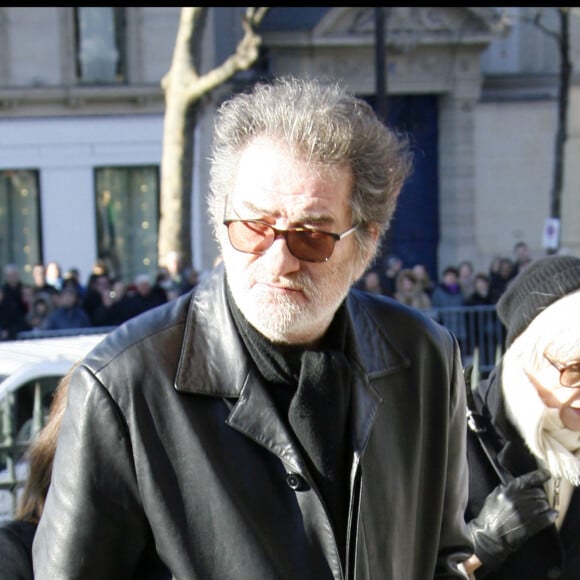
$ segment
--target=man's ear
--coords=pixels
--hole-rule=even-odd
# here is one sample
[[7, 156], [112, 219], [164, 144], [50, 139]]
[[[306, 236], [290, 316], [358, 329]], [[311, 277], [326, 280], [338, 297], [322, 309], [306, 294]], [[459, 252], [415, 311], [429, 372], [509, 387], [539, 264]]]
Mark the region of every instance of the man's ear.
[[368, 230], [367, 230], [375, 242], [376, 243], [378, 239], [380, 234], [378, 226], [375, 224], [371, 224], [368, 226]]

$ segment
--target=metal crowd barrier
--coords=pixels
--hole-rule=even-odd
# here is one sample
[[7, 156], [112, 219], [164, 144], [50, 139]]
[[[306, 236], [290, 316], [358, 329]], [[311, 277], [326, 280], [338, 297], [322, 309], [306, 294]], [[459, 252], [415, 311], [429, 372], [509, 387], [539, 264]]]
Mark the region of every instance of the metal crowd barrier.
[[37, 435], [44, 423], [44, 419], [41, 401], [42, 393], [41, 384], [37, 383], [34, 390], [33, 416], [18, 434], [14, 425], [13, 404], [14, 393], [11, 393], [0, 401], [0, 424], [1, 428], [0, 437], [0, 524], [11, 519], [14, 515], [18, 498], [26, 481], [27, 469], [25, 462], [26, 452], [30, 443]]
[[497, 315], [495, 305], [488, 306], [471, 306], [436, 308], [431, 309], [427, 312], [431, 317], [450, 330], [456, 337], [460, 346], [464, 367], [473, 364], [477, 367], [478, 375], [485, 378], [499, 360], [505, 348], [505, 342], [506, 330]]
[[[28, 470], [26, 453], [30, 444], [35, 438], [45, 422], [47, 409], [43, 408], [43, 383], [44, 379], [30, 380], [20, 385], [26, 388], [27, 393], [32, 385], [32, 405], [30, 416], [27, 411], [17, 410], [20, 406], [18, 396], [20, 392], [8, 392], [3, 394], [0, 400], [0, 524], [12, 518], [26, 479]], [[68, 360], [71, 356], [71, 346], [63, 347], [62, 340], [69, 336], [73, 342], [75, 351], [83, 352], [87, 335], [103, 335], [116, 327], [92, 327], [76, 329], [41, 331], [37, 330], [19, 333], [11, 353], [9, 344], [3, 355], [18, 363], [20, 354], [24, 361], [28, 360], [27, 355], [34, 353], [41, 355], [51, 348], [55, 354], [62, 353]], [[43, 359], [30, 357], [30, 364], [35, 364]], [[53, 376], [54, 380], [56, 385], [57, 378]], [[9, 373], [5, 367], [4, 372]]]
[[74, 329], [46, 330], [42, 330], [36, 329], [28, 331], [22, 331], [18, 332], [16, 338], [19, 340], [28, 339], [47, 338], [86, 335], [105, 334], [117, 327], [115, 326], [107, 326], [105, 327], [86, 327]]

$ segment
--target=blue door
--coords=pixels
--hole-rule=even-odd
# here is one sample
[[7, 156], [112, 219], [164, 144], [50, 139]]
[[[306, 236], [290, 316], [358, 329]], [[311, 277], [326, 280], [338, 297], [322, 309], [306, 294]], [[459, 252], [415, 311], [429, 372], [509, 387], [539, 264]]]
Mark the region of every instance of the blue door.
[[[423, 263], [434, 281], [438, 276], [437, 249], [439, 237], [438, 144], [438, 132], [437, 97], [433, 95], [411, 95], [407, 96], [389, 96], [387, 102], [387, 119], [390, 126], [409, 135], [412, 150], [414, 158], [413, 172], [402, 190], [390, 229], [385, 235], [382, 252], [377, 261], [378, 269], [386, 264], [386, 257], [391, 254], [397, 255], [402, 259], [404, 267], [411, 267], [417, 263]], [[368, 102], [372, 105], [375, 98], [367, 98]]]

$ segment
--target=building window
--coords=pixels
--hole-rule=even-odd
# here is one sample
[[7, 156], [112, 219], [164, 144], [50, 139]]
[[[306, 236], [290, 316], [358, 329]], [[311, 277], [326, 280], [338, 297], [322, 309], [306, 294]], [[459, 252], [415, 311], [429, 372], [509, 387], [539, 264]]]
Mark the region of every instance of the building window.
[[0, 170], [0, 264], [16, 263], [20, 268], [22, 281], [26, 283], [32, 283], [31, 271], [34, 264], [42, 261], [40, 207], [38, 187], [38, 172], [34, 170]]
[[99, 168], [95, 170], [96, 189], [97, 241], [98, 257], [105, 261], [112, 276], [131, 282], [137, 274], [148, 273], [154, 278], [157, 272], [157, 249], [159, 214], [159, 173], [157, 165], [147, 167], [131, 167]]
[[77, 77], [80, 83], [95, 84], [117, 84], [126, 82], [125, 18], [125, 7], [75, 7], [77, 70]]

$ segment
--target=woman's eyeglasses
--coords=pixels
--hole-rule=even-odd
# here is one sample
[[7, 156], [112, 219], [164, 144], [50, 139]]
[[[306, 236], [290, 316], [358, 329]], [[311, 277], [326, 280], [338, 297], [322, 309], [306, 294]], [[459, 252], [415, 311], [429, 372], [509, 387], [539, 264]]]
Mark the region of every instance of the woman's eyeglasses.
[[545, 357], [551, 365], [559, 371], [560, 375], [560, 383], [563, 387], [574, 388], [580, 388], [580, 361], [576, 361], [571, 363], [565, 364], [558, 363], [545, 355]]
[[283, 237], [291, 254], [298, 259], [310, 262], [325, 262], [331, 257], [335, 244], [356, 230], [359, 224], [353, 226], [347, 230], [339, 234], [302, 226], [282, 230], [260, 220], [225, 219], [223, 223], [227, 227], [230, 243], [237, 250], [245, 253], [262, 254], [271, 247], [276, 238]]

